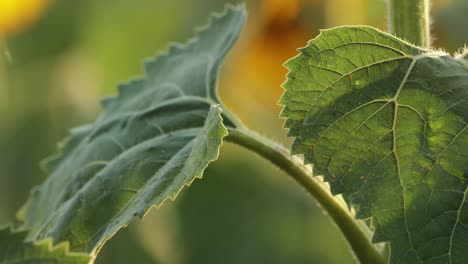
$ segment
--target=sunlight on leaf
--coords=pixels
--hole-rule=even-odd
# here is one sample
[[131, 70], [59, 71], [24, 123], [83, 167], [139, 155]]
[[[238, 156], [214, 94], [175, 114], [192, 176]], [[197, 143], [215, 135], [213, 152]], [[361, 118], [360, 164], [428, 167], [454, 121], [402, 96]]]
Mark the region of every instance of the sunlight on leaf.
[[314, 172], [318, 175], [322, 174], [330, 184], [334, 194], [342, 194], [346, 201], [356, 209], [358, 218], [370, 218], [375, 229], [374, 242], [391, 242], [391, 263], [464, 263], [468, 257], [468, 200], [467, 196], [468, 172], [468, 71], [460, 59], [455, 59], [446, 53], [418, 48], [373, 28], [362, 26], [358, 27], [341, 27], [324, 31], [305, 48], [300, 49], [300, 55], [288, 61], [286, 65], [290, 71], [284, 86], [286, 90], [280, 102], [284, 107], [282, 116], [287, 118], [285, 125], [289, 130], [289, 136], [295, 137], [292, 149], [292, 154], [304, 154], [305, 162], [314, 164]]

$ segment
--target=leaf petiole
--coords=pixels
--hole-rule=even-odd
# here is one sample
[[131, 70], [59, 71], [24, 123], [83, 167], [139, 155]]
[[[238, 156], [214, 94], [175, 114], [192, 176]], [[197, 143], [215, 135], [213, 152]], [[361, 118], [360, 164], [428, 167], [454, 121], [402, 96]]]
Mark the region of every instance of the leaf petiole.
[[364, 264], [382, 264], [386, 263], [386, 254], [370, 241], [370, 237], [371, 233], [367, 226], [360, 220], [355, 220], [353, 215], [348, 209], [345, 204], [331, 194], [326, 185], [317, 177], [312, 177], [312, 170], [306, 166], [302, 165], [302, 161], [290, 155], [290, 152], [283, 146], [245, 128], [236, 129], [234, 128], [228, 128], [229, 133], [225, 140], [239, 145], [254, 152], [272, 163], [292, 177], [297, 182], [310, 194], [331, 217], [343, 233], [358, 260]]

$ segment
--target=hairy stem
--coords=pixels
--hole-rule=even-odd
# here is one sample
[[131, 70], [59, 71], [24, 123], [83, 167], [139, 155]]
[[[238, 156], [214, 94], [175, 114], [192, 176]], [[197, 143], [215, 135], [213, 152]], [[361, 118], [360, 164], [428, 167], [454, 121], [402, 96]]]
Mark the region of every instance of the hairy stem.
[[429, 48], [431, 44], [430, 33], [429, 0], [388, 0], [388, 10], [389, 32], [412, 43], [420, 46], [424, 48]]
[[332, 218], [343, 233], [356, 256], [359, 261], [364, 264], [382, 264], [386, 263], [386, 257], [370, 241], [369, 231], [362, 222], [354, 219], [354, 217], [344, 204], [332, 195], [327, 187], [317, 177], [313, 177], [311, 170], [304, 166], [301, 161], [291, 156], [286, 148], [255, 133], [244, 128], [238, 129], [229, 129], [229, 134], [226, 140], [242, 146], [256, 153], [269, 161], [287, 173], [305, 189], [321, 206]]

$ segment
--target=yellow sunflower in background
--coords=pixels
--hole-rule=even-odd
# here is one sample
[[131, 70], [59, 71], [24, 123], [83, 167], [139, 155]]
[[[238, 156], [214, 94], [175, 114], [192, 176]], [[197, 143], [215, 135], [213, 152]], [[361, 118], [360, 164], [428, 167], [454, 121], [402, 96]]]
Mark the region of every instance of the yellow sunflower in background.
[[34, 23], [40, 16], [43, 12], [50, 1], [51, 0], [0, 0], [0, 38], [5, 38], [13, 34], [25, 29]]

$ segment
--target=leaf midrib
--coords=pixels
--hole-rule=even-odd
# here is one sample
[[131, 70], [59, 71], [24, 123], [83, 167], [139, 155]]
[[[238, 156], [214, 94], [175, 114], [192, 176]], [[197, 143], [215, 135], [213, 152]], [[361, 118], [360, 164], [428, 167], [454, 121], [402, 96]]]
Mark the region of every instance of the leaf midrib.
[[413, 58], [413, 59], [405, 74], [405, 75], [400, 84], [394, 96], [391, 101], [393, 101], [394, 105], [394, 112], [392, 128], [391, 130], [393, 135], [392, 152], [394, 156], [396, 165], [399, 184], [401, 188], [402, 192], [403, 206], [402, 205], [403, 212], [403, 216], [405, 227], [405, 231], [407, 235], [408, 241], [410, 245], [410, 251], [414, 252], [415, 255], [419, 263], [423, 263], [419, 255], [415, 249], [414, 246], [411, 234], [409, 230], [407, 218], [405, 193], [407, 189], [403, 186], [401, 176], [401, 168], [397, 151], [397, 139], [396, 130], [399, 104], [398, 101], [399, 96], [405, 85], [407, 80], [411, 73], [416, 63], [420, 58], [425, 57], [420, 55]]
[[[403, 203], [403, 208], [405, 227], [405, 231], [408, 236], [408, 241], [411, 247], [409, 251], [413, 251], [418, 260], [419, 264], [423, 262], [414, 247], [412, 237], [409, 231], [405, 206], [405, 188], [402, 184], [401, 179], [401, 171], [396, 146], [397, 137], [396, 136], [396, 129], [398, 113], [398, 107], [409, 107], [413, 109], [411, 106], [403, 105], [398, 102], [399, 96], [412, 72], [414, 67], [419, 60], [424, 58], [433, 57], [445, 56], [445, 53], [435, 52], [430, 53], [426, 53], [414, 56], [406, 56], [398, 57], [383, 61], [376, 62], [356, 69], [342, 76], [330, 85], [325, 88], [314, 102], [311, 108], [315, 105], [322, 95], [324, 91], [332, 87], [340, 80], [344, 77], [356, 71], [364, 69], [371, 66], [405, 58], [412, 58], [411, 64], [407, 69], [405, 75], [399, 85], [393, 98], [389, 100], [381, 99], [376, 99], [352, 109], [336, 120], [326, 128], [325, 132], [322, 133], [316, 142], [319, 142], [323, 137], [328, 129], [348, 115], [363, 107], [371, 105], [371, 104], [380, 102], [385, 103], [378, 111], [379, 111], [386, 107], [390, 103], [394, 103], [394, 109], [393, 122], [391, 131], [382, 137], [386, 136], [391, 132], [393, 135], [393, 148], [391, 152], [395, 157], [398, 179], [400, 183], [400, 188], [402, 189]], [[468, 128], [467, 124], [462, 130], [457, 133], [450, 142], [446, 145], [444, 149], [440, 151], [432, 167], [436, 165], [440, 156], [456, 139], [462, 132]], [[450, 247], [449, 252], [451, 251], [454, 232], [458, 222], [462, 207], [464, 203], [464, 198], [462, 201], [457, 211], [457, 220], [454, 224], [450, 238]], [[333, 176], [330, 170], [330, 166], [327, 166], [328, 173]], [[370, 117], [363, 122], [361, 124], [356, 130], [363, 125]], [[337, 152], [333, 155], [329, 164], [333, 163], [333, 156], [335, 156]], [[464, 197], [466, 197], [468, 190], [468, 186], [465, 192]], [[302, 124], [304, 125], [308, 118], [305, 118]], [[315, 147], [314, 149], [314, 155], [317, 155]], [[416, 111], [417, 114], [421, 117], [420, 113]], [[377, 112], [370, 116], [373, 117]]]

